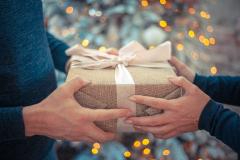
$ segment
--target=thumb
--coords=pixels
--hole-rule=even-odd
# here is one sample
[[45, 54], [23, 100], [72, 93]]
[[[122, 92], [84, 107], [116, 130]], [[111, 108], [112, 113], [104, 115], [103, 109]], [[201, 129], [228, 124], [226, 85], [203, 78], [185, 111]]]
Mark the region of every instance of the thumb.
[[168, 78], [170, 82], [178, 86], [183, 88], [186, 92], [190, 91], [190, 89], [192, 89], [194, 85], [184, 77], [180, 76], [181, 77], [172, 77]]
[[82, 88], [91, 82], [87, 81], [82, 80], [80, 77], [75, 77], [75, 78], [67, 82], [64, 87], [65, 87], [73, 94], [78, 91], [78, 90]]

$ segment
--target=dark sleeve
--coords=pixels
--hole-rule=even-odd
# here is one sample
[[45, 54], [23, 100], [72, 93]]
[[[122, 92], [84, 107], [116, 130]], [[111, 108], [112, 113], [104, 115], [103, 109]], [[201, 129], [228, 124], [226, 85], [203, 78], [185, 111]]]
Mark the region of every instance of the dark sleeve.
[[53, 58], [54, 64], [56, 68], [57, 69], [63, 72], [65, 72], [65, 65], [69, 57], [65, 54], [65, 50], [69, 48], [69, 46], [65, 43], [57, 39], [51, 34], [47, 32], [47, 36], [49, 45], [51, 52]]
[[20, 139], [25, 138], [25, 131], [23, 118], [22, 113], [22, 107], [18, 107], [4, 108], [1, 107], [0, 112], [0, 142], [7, 141], [15, 139]]
[[229, 146], [239, 154], [240, 154], [240, 116], [236, 113], [228, 109], [223, 108], [223, 105], [217, 103], [212, 100], [210, 100], [206, 106], [201, 114], [199, 122], [199, 129], [203, 129], [207, 131], [213, 136], [214, 136]]
[[207, 77], [196, 74], [194, 81], [195, 86], [196, 85], [203, 91], [216, 101], [223, 103], [234, 105], [240, 105], [240, 77], [226, 76], [211, 76]]

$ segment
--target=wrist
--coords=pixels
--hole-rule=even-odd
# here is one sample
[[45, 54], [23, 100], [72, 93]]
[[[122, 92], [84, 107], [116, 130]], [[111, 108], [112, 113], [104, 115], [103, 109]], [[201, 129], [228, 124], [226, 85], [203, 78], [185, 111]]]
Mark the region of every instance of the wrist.
[[25, 128], [25, 136], [31, 136], [38, 135], [42, 135], [43, 130], [40, 129], [43, 128], [43, 124], [44, 115], [42, 110], [40, 104], [36, 104], [34, 105], [24, 107], [22, 113], [23, 111], [23, 117]]

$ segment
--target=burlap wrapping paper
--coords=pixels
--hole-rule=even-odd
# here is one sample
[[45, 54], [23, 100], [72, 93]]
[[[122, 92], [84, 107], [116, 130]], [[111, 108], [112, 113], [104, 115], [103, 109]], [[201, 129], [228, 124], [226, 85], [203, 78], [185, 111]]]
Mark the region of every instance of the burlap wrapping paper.
[[[83, 78], [92, 82], [90, 85], [76, 92], [75, 97], [81, 106], [90, 108], [95, 109], [104, 109], [117, 108], [118, 102], [117, 104], [118, 99], [124, 98], [125, 101], [128, 101], [127, 97], [121, 97], [121, 95], [117, 95], [117, 88], [123, 91], [128, 92], [128, 88], [134, 88], [128, 84], [116, 85], [115, 78], [115, 68], [107, 68], [99, 70], [93, 70], [85, 69], [75, 66], [76, 62], [72, 61], [70, 67], [67, 78], [67, 81], [69, 81], [75, 77], [79, 76]], [[169, 99], [180, 97], [182, 93], [182, 89], [172, 84], [168, 81], [168, 77], [172, 77], [177, 76], [172, 68], [149, 68], [128, 66], [127, 69], [130, 73], [134, 80], [135, 84], [135, 94], [139, 95], [143, 95], [162, 98]], [[96, 122], [96, 125], [106, 131], [116, 132], [120, 132], [125, 131], [117, 126], [117, 120], [109, 120], [111, 121], [100, 122]], [[145, 116], [157, 114], [163, 111], [154, 109], [144, 105], [136, 104], [136, 116]], [[120, 106], [123, 107], [128, 107], [126, 106]]]

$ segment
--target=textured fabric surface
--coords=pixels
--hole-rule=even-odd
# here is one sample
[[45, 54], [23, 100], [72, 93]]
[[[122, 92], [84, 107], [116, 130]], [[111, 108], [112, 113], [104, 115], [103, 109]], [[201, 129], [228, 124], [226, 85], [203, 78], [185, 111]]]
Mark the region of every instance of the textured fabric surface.
[[[86, 87], [85, 87], [75, 94], [75, 97], [82, 106], [91, 108], [95, 109], [102, 108], [108, 109], [117, 107], [117, 89], [114, 78], [115, 74], [115, 70], [113, 68], [109, 68], [98, 70], [91, 70], [83, 69], [74, 66], [74, 62], [72, 62], [67, 78], [67, 82], [77, 76], [79, 76], [84, 79], [88, 80], [92, 82], [92, 84]], [[182, 91], [179, 87], [175, 86], [168, 81], [168, 76], [176, 76], [175, 72], [170, 68], [160, 68], [156, 69], [152, 68], [134, 67], [128, 67], [127, 69], [131, 74], [135, 82], [135, 94], [142, 95], [150, 96], [169, 99], [176, 98], [180, 96]], [[156, 114], [163, 111], [153, 109], [147, 106], [136, 104], [136, 116], [146, 116]], [[116, 119], [111, 121], [101, 122], [97, 122], [98, 126], [107, 131], [116, 132], [117, 126]], [[122, 85], [119, 87], [130, 87], [130, 85]]]
[[[43, 22], [42, 5], [41, 0], [5, 0], [0, 2], [0, 83], [0, 159], [22, 160], [40, 160], [46, 157], [52, 147], [54, 140], [41, 136], [36, 136], [26, 139], [22, 114], [22, 107], [38, 103], [45, 98], [57, 87], [54, 70], [54, 65], [49, 47], [48, 38], [45, 31]], [[59, 53], [53, 53], [55, 59], [54, 61], [59, 69], [64, 68], [66, 56], [61, 58], [60, 54], [62, 56], [67, 45], [61, 45], [51, 36], [49, 40], [51, 42], [52, 50]], [[60, 57], [56, 58], [58, 54]]]
[[199, 122], [199, 128], [207, 131], [213, 136], [214, 136], [229, 146], [234, 150], [240, 155], [240, 115], [228, 109], [224, 108], [222, 104], [216, 103], [214, 100], [224, 103], [239, 105], [240, 103], [240, 77], [221, 76], [217, 76], [213, 77], [214, 76], [207, 77], [199, 75], [195, 75], [194, 83], [206, 93], [214, 99], [210, 100], [206, 106], [201, 114]]

